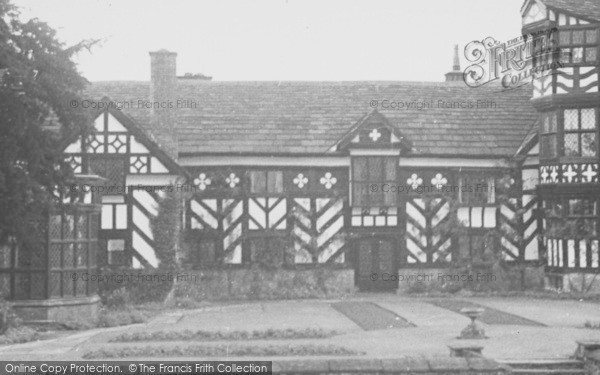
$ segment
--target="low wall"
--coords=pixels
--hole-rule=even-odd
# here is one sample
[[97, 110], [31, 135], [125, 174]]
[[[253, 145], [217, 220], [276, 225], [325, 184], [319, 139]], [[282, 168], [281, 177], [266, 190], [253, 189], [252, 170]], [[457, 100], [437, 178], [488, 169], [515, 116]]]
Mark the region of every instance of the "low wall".
[[452, 268], [413, 268], [407, 267], [399, 269], [397, 274], [398, 282], [398, 293], [402, 294], [409, 293], [423, 293], [435, 291], [453, 293], [463, 289], [482, 292], [544, 289], [544, 266], [515, 266], [507, 264], [503, 266], [496, 265], [489, 267], [474, 267], [470, 269]]
[[562, 280], [563, 290], [567, 292], [582, 293], [596, 294], [600, 294], [600, 274], [592, 273], [567, 273], [562, 275]]
[[27, 324], [40, 323], [44, 324], [53, 323], [71, 323], [76, 317], [79, 322], [84, 321], [92, 323], [98, 319], [98, 315], [100, 299], [97, 295], [88, 297], [68, 298], [41, 300], [22, 300], [12, 301], [12, 307], [16, 314]]
[[[99, 292], [104, 302], [110, 304], [110, 298], [124, 299], [134, 303], [154, 301], [159, 302], [172, 297], [202, 301], [208, 300], [334, 298], [345, 296], [356, 292], [353, 268], [331, 267], [324, 266], [313, 268], [283, 269], [241, 268], [229, 267], [214, 269], [184, 270], [171, 271], [159, 270], [134, 270], [130, 269], [104, 270], [100, 275]], [[495, 267], [469, 270], [446, 268], [402, 268], [394, 275], [385, 275], [394, 283], [393, 277], [398, 280], [398, 294], [437, 292], [454, 293], [464, 289], [479, 292], [543, 289], [544, 285], [544, 267]], [[128, 291], [121, 295], [115, 291]]]
[[477, 357], [463, 358], [433, 358], [429, 359], [418, 357], [420, 358], [378, 359], [361, 359], [307, 360], [273, 361], [273, 374], [318, 374], [322, 375], [327, 374], [434, 374], [484, 375], [502, 375], [511, 373], [510, 369], [486, 358]]
[[198, 300], [247, 299], [283, 299], [340, 297], [354, 292], [354, 270], [345, 268], [341, 269], [321, 268], [298, 270], [292, 270], [280, 269], [276, 270], [260, 269], [235, 269], [200, 270], [188, 271], [195, 277], [190, 277], [183, 281], [178, 281], [175, 286], [174, 296], [180, 298], [187, 298]]

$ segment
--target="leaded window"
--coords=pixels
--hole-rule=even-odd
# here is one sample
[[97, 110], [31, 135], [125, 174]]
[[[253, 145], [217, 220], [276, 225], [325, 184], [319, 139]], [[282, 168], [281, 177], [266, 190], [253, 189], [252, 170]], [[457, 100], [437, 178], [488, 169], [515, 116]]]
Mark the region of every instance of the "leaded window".
[[494, 177], [483, 175], [485, 174], [473, 172], [471, 173], [462, 173], [459, 177], [459, 192], [458, 194], [459, 202], [464, 204], [473, 205], [493, 204], [495, 201], [495, 189], [496, 189]]
[[396, 156], [391, 157], [387, 156], [361, 156], [352, 158], [352, 186], [353, 196], [352, 205], [356, 207], [366, 207], [395, 206], [397, 201], [397, 195], [394, 188], [397, 186], [397, 180], [396, 175], [398, 160]]
[[542, 116], [540, 138], [541, 149], [540, 152], [542, 158], [551, 158], [557, 156], [557, 116], [555, 112], [550, 112]]
[[597, 118], [596, 109], [592, 108], [585, 108], [581, 109], [568, 109], [564, 110], [563, 117], [564, 141], [563, 139], [564, 152], [564, 156], [581, 157], [595, 157], [597, 154]]
[[283, 176], [282, 171], [249, 171], [250, 194], [281, 194], [283, 191]]
[[598, 36], [598, 29], [586, 29], [578, 28], [576, 29], [571, 29], [559, 30], [558, 35], [558, 42], [560, 49], [560, 59], [562, 63], [569, 64], [575, 64], [588, 63], [595, 64], [597, 61], [598, 46], [597, 48]]
[[545, 213], [545, 217], [548, 223], [546, 231], [546, 235], [551, 238], [583, 238], [596, 237], [598, 233], [598, 199], [570, 198], [568, 199], [557, 199], [544, 202]]

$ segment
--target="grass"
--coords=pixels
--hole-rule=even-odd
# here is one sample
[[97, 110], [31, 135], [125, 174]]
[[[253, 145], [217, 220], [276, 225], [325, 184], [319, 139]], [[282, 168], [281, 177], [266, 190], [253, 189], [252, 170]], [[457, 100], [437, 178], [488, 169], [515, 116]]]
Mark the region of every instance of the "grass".
[[114, 327], [142, 323], [146, 322], [152, 317], [156, 315], [157, 311], [150, 311], [138, 306], [131, 306], [130, 305], [117, 308], [111, 308], [103, 307], [99, 310], [98, 319], [96, 322], [90, 321], [84, 317], [81, 317], [77, 315], [71, 317], [68, 322], [61, 323], [61, 328], [68, 330], [82, 330], [96, 328]]
[[600, 322], [596, 322], [586, 321], [584, 325], [585, 328], [592, 329], [596, 329], [600, 330]]
[[4, 334], [0, 335], [0, 345], [7, 345], [23, 343], [37, 340], [40, 336], [40, 334], [37, 330], [30, 327], [24, 326], [17, 327], [12, 327], [7, 330]]
[[205, 331], [201, 330], [195, 331], [190, 330], [176, 331], [165, 331], [124, 333], [110, 340], [112, 342], [128, 342], [151, 341], [231, 341], [254, 340], [292, 339], [323, 338], [328, 338], [337, 334], [337, 331], [311, 328], [298, 330], [296, 329], [276, 329], [245, 331], [233, 331], [225, 332]]
[[460, 314], [461, 314], [461, 309], [467, 307], [484, 308], [484, 311], [478, 321], [492, 325], [519, 325], [540, 326], [544, 326], [543, 324], [515, 315], [471, 302], [458, 299], [434, 299], [427, 302], [431, 304]]
[[286, 356], [347, 356], [364, 355], [364, 352], [359, 352], [342, 347], [331, 345], [271, 345], [267, 346], [241, 345], [188, 345], [184, 346], [133, 346], [101, 349], [88, 352], [83, 355], [83, 359], [114, 358], [145, 357], [149, 357], [153, 358], [160, 357], [263, 357]]
[[466, 297], [502, 298], [525, 298], [532, 299], [555, 300], [573, 300], [593, 302], [600, 302], [600, 294], [596, 293], [586, 293], [586, 294], [553, 290], [536, 290], [514, 291], [497, 291], [481, 292], [462, 289], [456, 293], [444, 292], [436, 290], [428, 291], [422, 291], [415, 287], [412, 292], [406, 294], [407, 297], [418, 298], [456, 298], [457, 296]]

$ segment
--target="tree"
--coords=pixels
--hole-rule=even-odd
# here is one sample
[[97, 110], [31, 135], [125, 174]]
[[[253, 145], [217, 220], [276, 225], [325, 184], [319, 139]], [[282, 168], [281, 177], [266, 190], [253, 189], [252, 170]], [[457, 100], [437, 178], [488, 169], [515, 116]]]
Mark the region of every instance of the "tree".
[[87, 82], [79, 73], [72, 59], [82, 49], [91, 47], [96, 41], [83, 41], [73, 46], [67, 47], [57, 39], [55, 30], [37, 18], [24, 22], [20, 20], [18, 9], [7, 0], [0, 0], [0, 245], [10, 239], [29, 240], [35, 232], [35, 225], [55, 202], [52, 193], [55, 188], [64, 189], [72, 179], [71, 169], [64, 159], [62, 151], [66, 144], [91, 126], [91, 119], [84, 111], [71, 105], [73, 101], [81, 100], [80, 95]]

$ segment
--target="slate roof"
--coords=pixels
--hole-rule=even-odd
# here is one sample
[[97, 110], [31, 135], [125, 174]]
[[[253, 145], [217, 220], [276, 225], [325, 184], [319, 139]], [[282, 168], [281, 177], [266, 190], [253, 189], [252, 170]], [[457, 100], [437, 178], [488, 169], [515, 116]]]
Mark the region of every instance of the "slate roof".
[[[470, 88], [460, 82], [228, 82], [180, 79], [178, 83], [177, 98], [188, 99], [198, 104], [196, 109], [175, 109], [177, 120], [177, 132], [180, 157], [184, 154], [322, 154], [332, 147], [364, 116], [372, 110], [371, 101], [379, 101], [379, 111], [413, 143], [412, 155], [488, 156], [493, 157], [514, 155], [536, 119], [536, 113], [529, 101], [532, 90], [530, 85], [501, 92], [498, 85], [490, 84], [477, 88]], [[107, 95], [114, 101], [149, 99], [150, 82], [111, 81], [92, 83], [85, 94], [87, 98], [97, 100]], [[495, 108], [447, 108], [438, 106], [438, 100], [478, 104], [477, 100], [495, 102]], [[138, 108], [122, 110], [148, 131], [152, 110]], [[412, 108], [394, 109], [380, 108], [384, 99], [392, 102], [429, 102], [430, 108], [419, 109], [414, 103]]]
[[600, 0], [539, 0], [547, 6], [557, 9], [559, 9], [572, 14], [598, 21], [600, 21]]

